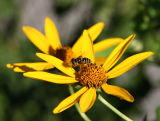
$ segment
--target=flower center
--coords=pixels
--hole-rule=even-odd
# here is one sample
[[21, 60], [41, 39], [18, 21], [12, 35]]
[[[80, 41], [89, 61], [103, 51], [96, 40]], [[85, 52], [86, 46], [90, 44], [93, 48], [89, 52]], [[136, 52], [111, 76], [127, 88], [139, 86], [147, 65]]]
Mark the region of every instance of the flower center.
[[107, 79], [106, 72], [104, 68], [99, 65], [95, 64], [96, 63], [92, 64], [94, 63], [90, 63], [88, 64], [82, 65], [81, 69], [78, 73], [77, 71], [76, 77], [82, 85], [90, 87], [94, 87], [96, 88], [101, 86]]
[[74, 58], [74, 54], [71, 48], [67, 46], [64, 46], [64, 47], [56, 49], [57, 50], [52, 50], [51, 49], [50, 54], [53, 55], [58, 58], [62, 60], [63, 61], [64, 61], [63, 65], [64, 63], [64, 66], [70, 66], [71, 64], [71, 59]]

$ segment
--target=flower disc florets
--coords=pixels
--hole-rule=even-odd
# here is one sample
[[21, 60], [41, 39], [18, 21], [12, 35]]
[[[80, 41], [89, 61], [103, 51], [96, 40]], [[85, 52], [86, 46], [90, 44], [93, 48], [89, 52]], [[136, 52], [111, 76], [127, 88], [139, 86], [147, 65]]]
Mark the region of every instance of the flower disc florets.
[[99, 65], [95, 64], [96, 63], [92, 64], [94, 63], [88, 63], [90, 64], [85, 64], [81, 66], [81, 70], [76, 74], [77, 78], [82, 85], [90, 87], [94, 87], [96, 88], [101, 86], [107, 79], [106, 72], [104, 68]]

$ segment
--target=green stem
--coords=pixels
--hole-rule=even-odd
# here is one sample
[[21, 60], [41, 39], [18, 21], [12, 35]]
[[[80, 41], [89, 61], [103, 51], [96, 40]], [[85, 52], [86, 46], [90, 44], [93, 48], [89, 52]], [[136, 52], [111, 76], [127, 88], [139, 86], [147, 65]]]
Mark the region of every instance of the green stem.
[[[75, 106], [78, 112], [85, 121], [91, 121], [91, 119], [89, 119], [89, 118], [86, 114], [81, 112], [80, 109], [79, 105], [78, 104], [77, 102], [75, 105]], [[69, 86], [69, 90], [70, 94], [74, 94], [74, 91], [72, 86], [70, 84]]]
[[98, 97], [99, 100], [105, 105], [118, 115], [122, 118], [127, 121], [134, 121], [132, 120], [118, 110], [114, 107], [108, 102], [99, 94]]

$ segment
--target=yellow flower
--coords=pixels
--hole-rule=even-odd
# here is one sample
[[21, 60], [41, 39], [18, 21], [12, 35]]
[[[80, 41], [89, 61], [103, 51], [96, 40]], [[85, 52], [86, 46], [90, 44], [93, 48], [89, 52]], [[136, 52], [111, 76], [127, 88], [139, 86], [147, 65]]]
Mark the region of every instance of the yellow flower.
[[[71, 59], [79, 56], [83, 53], [81, 52], [82, 44], [82, 35], [73, 46], [72, 48], [67, 46], [62, 46], [58, 32], [55, 25], [52, 21], [51, 19], [47, 18], [45, 20], [45, 35], [44, 35], [36, 29], [32, 27], [28, 26], [23, 26], [23, 28], [22, 28], [24, 32], [31, 42], [44, 53], [47, 54], [54, 56], [62, 60], [64, 65], [67, 66], [69, 66], [70, 62]], [[7, 64], [8, 69], [9, 68], [13, 68], [15, 72], [19, 72], [36, 71], [46, 70], [54, 68], [55, 67], [51, 64], [47, 62], [36, 62], [32, 63], [21, 63]], [[94, 44], [94, 51], [97, 52], [104, 50], [124, 40], [120, 38], [109, 38], [111, 39], [106, 39]], [[98, 36], [101, 32], [104, 26], [104, 23], [100, 22], [87, 29], [92, 40], [94, 41]], [[102, 58], [97, 58], [97, 61], [100, 60], [100, 62], [104, 60], [104, 58], [100, 57]]]
[[92, 42], [89, 37], [88, 34], [87, 30], [85, 30], [82, 35], [84, 43], [82, 48], [83, 56], [88, 58], [91, 59], [92, 63], [82, 65], [80, 71], [76, 72], [72, 67], [66, 67], [63, 65], [63, 61], [53, 56], [41, 53], [37, 53], [37, 56], [46, 61], [52, 64], [66, 75], [61, 75], [53, 74], [46, 72], [39, 71], [35, 72], [28, 72], [24, 73], [25, 78], [26, 77], [43, 80], [46, 81], [59, 84], [69, 84], [78, 83], [83, 86], [82, 87], [81, 89], [72, 95], [63, 100], [53, 111], [53, 113], [59, 113], [74, 105], [77, 102], [79, 102], [81, 112], [85, 112], [91, 108], [94, 103], [96, 99], [96, 90], [97, 88], [101, 88], [108, 94], [113, 95], [129, 102], [133, 102], [134, 100], [133, 96], [126, 90], [123, 88], [107, 84], [107, 80], [113, 78], [117, 77], [123, 74], [132, 68], [137, 64], [154, 54], [151, 52], [145, 52], [137, 54], [134, 55], [126, 59], [112, 69], [112, 68], [120, 58], [132, 40], [134, 39], [135, 35], [130, 36], [118, 45], [108, 57], [103, 65], [103, 66], [96, 64], [93, 49]]

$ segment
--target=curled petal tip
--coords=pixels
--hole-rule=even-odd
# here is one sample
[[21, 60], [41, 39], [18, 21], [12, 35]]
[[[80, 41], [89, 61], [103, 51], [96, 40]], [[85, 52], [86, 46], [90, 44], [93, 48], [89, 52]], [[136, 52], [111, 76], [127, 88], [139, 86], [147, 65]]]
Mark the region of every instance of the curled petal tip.
[[26, 73], [28, 72], [22, 74], [24, 75], [22, 76], [26, 77]]
[[51, 19], [49, 17], [45, 17], [45, 20]]
[[134, 39], [136, 35], [137, 34], [134, 34], [130, 35], [131, 38]]
[[22, 26], [22, 29], [26, 28], [28, 26]]
[[22, 26], [22, 29], [24, 32], [27, 26]]
[[137, 34], [133, 34], [134, 38], [136, 35]]
[[85, 28], [83, 32], [84, 33], [88, 33], [88, 32]]
[[149, 58], [151, 56], [154, 55], [154, 52], [149, 51], [147, 52], [142, 52], [147, 55], [148, 55]]
[[130, 102], [134, 102], [134, 97], [131, 101], [130, 99]]
[[154, 52], [147, 52], [150, 53], [150, 56], [154, 55]]
[[148, 56], [148, 58], [153, 55], [154, 55], [154, 52], [146, 52], [146, 53]]
[[22, 26], [22, 30], [24, 31], [28, 31], [26, 30], [30, 29], [30, 26]]
[[6, 64], [6, 67], [9, 68], [13, 68], [13, 65], [11, 64]]
[[38, 52], [37, 51], [36, 56], [40, 57], [39, 56], [43, 54], [44, 53], [40, 53]]
[[29, 77], [27, 76], [31, 73], [30, 72], [27, 72], [23, 73], [24, 78], [25, 77]]
[[130, 94], [128, 98], [128, 99], [125, 100], [131, 103], [135, 102], [134, 101], [134, 97]]
[[52, 112], [54, 113], [52, 114], [56, 114], [59, 113], [57, 109], [58, 108], [54, 108]]
[[47, 22], [51, 21], [52, 23], [52, 21], [49, 17], [45, 17], [45, 21]]
[[98, 22], [97, 24], [102, 25], [100, 26], [104, 27], [104, 22]]
[[25, 34], [33, 30], [34, 28], [30, 26], [22, 26], [22, 29]]

